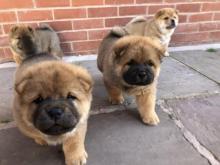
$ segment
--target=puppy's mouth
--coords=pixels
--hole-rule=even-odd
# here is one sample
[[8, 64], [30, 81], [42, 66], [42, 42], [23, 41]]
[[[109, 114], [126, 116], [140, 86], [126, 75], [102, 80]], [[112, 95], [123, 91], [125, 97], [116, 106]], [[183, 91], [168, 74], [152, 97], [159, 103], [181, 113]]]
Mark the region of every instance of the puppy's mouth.
[[172, 24], [166, 27], [167, 30], [168, 28], [168, 30], [176, 28], [176, 25], [172, 25]]
[[134, 66], [132, 66], [123, 74], [123, 78], [126, 83], [130, 85], [134, 85], [143, 86], [151, 84], [154, 80], [154, 75], [152, 69], [151, 70], [150, 66], [138, 65]]
[[79, 121], [79, 115], [76, 109], [72, 103], [70, 101], [62, 99], [63, 100], [46, 100], [39, 104], [39, 105], [33, 117], [35, 127], [41, 131], [43, 133], [49, 135], [60, 135], [69, 132], [75, 128]]
[[171, 20], [171, 21], [170, 25], [166, 27], [168, 30], [176, 28], [176, 25], [175, 20]]

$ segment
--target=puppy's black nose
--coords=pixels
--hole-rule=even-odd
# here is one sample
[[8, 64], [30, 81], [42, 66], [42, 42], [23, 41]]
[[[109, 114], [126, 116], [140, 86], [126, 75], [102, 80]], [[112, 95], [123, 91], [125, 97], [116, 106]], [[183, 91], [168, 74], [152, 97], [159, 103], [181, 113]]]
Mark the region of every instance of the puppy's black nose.
[[173, 18], [171, 21], [172, 26], [175, 26], [175, 20]]
[[138, 73], [138, 75], [140, 78], [144, 78], [146, 76], [146, 72], [144, 71], [142, 71]]
[[62, 115], [63, 114], [63, 110], [58, 108], [53, 108], [55, 109], [51, 109], [47, 112], [48, 114], [51, 118], [51, 119], [55, 119], [55, 120], [59, 119]]

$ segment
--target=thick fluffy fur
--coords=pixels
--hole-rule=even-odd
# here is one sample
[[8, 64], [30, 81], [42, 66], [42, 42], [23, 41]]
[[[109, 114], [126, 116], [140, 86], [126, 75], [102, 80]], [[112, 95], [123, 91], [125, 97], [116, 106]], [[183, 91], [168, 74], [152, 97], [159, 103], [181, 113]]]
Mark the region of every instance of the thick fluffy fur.
[[[51, 55], [42, 54], [42, 55], [33, 56], [23, 61], [23, 62], [17, 69], [15, 77], [14, 90], [15, 88], [13, 114], [19, 129], [27, 136], [35, 140], [39, 145], [47, 144], [51, 145], [62, 144], [65, 157], [66, 165], [77, 165], [86, 163], [87, 155], [84, 145], [85, 136], [87, 127], [87, 120], [89, 113], [90, 106], [92, 98], [92, 94], [91, 94], [93, 82], [91, 77], [87, 71], [79, 66], [77, 66], [59, 61]], [[73, 109], [78, 115], [79, 119], [75, 126], [71, 130], [61, 134], [51, 135], [43, 132], [36, 127], [36, 115], [41, 105], [46, 103], [50, 107], [62, 107], [64, 112], [68, 107], [64, 104], [61, 105], [61, 101], [71, 105]], [[61, 121], [65, 124], [67, 121]], [[41, 118], [40, 120], [46, 120]]]
[[[147, 20], [145, 17], [141, 16], [135, 18], [130, 21], [124, 28], [116, 27], [113, 28], [114, 33], [119, 34], [123, 34], [123, 30], [125, 31], [124, 34], [136, 35], [147, 36], [160, 41], [160, 42], [167, 50], [172, 35], [174, 31], [178, 24], [178, 11], [172, 8], [164, 8], [156, 12], [155, 16], [151, 19]], [[165, 56], [169, 56], [168, 52], [166, 52]]]
[[61, 51], [59, 39], [57, 35], [54, 31], [49, 25], [45, 24], [44, 24], [39, 27], [35, 29], [29, 26], [23, 25], [16, 25], [12, 27], [9, 33], [9, 38], [11, 50], [12, 50], [14, 59], [16, 63], [20, 64], [24, 58], [25, 59], [28, 56], [35, 54], [44, 53], [48, 53], [58, 58], [62, 58], [63, 54], [62, 49]]
[[[105, 86], [109, 95], [109, 101], [113, 104], [118, 104], [123, 103], [124, 99], [123, 96], [123, 92], [132, 95], [136, 96], [136, 101], [138, 108], [140, 114], [144, 123], [155, 125], [159, 123], [159, 119], [155, 111], [155, 103], [157, 78], [159, 77], [161, 58], [163, 57], [165, 50], [160, 44], [148, 37], [134, 36], [126, 36], [121, 38], [117, 36], [111, 31], [103, 40], [99, 48], [97, 63], [99, 69], [103, 74], [103, 78]], [[137, 75], [146, 76], [144, 80], [139, 82], [139, 76], [137, 79]]]

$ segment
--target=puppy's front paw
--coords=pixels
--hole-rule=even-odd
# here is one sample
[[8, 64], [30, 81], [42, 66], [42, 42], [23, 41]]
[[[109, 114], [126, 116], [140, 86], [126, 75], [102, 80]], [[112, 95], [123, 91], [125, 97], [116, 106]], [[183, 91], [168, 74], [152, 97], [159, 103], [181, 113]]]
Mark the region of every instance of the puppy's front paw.
[[164, 55], [165, 56], [167, 56], [165, 57], [169, 56], [169, 53], [166, 51]]
[[159, 118], [155, 112], [153, 113], [151, 113], [142, 117], [143, 122], [146, 124], [152, 125], [156, 125], [160, 122]]
[[83, 153], [74, 153], [74, 155], [70, 155], [70, 156], [66, 158], [66, 165], [85, 165], [87, 161], [88, 156], [86, 151], [81, 152]]
[[37, 144], [42, 145], [48, 145], [48, 143], [44, 140], [40, 138], [36, 138], [35, 141]]
[[124, 100], [123, 96], [122, 96], [115, 98], [109, 97], [109, 102], [114, 105], [121, 104], [123, 104]]

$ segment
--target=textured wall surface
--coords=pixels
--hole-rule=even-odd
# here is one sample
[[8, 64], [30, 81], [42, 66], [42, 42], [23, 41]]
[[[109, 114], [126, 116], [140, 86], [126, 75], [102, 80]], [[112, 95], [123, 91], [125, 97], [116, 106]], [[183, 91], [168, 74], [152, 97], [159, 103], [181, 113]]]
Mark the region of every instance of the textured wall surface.
[[171, 44], [172, 46], [181, 45], [186, 45], [202, 43], [211, 43], [220, 41], [220, 0], [0, 0], [0, 59], [11, 57], [11, 53], [8, 44], [8, 32], [11, 26], [18, 23], [30, 24], [32, 26], [38, 26], [44, 22], [48, 23], [53, 27], [60, 37], [62, 49], [67, 55], [92, 54], [96, 53], [99, 43], [108, 30], [115, 25], [124, 25], [132, 18], [139, 15], [145, 15], [150, 17], [159, 9], [165, 7], [174, 7], [180, 11], [180, 23], [173, 36]]

